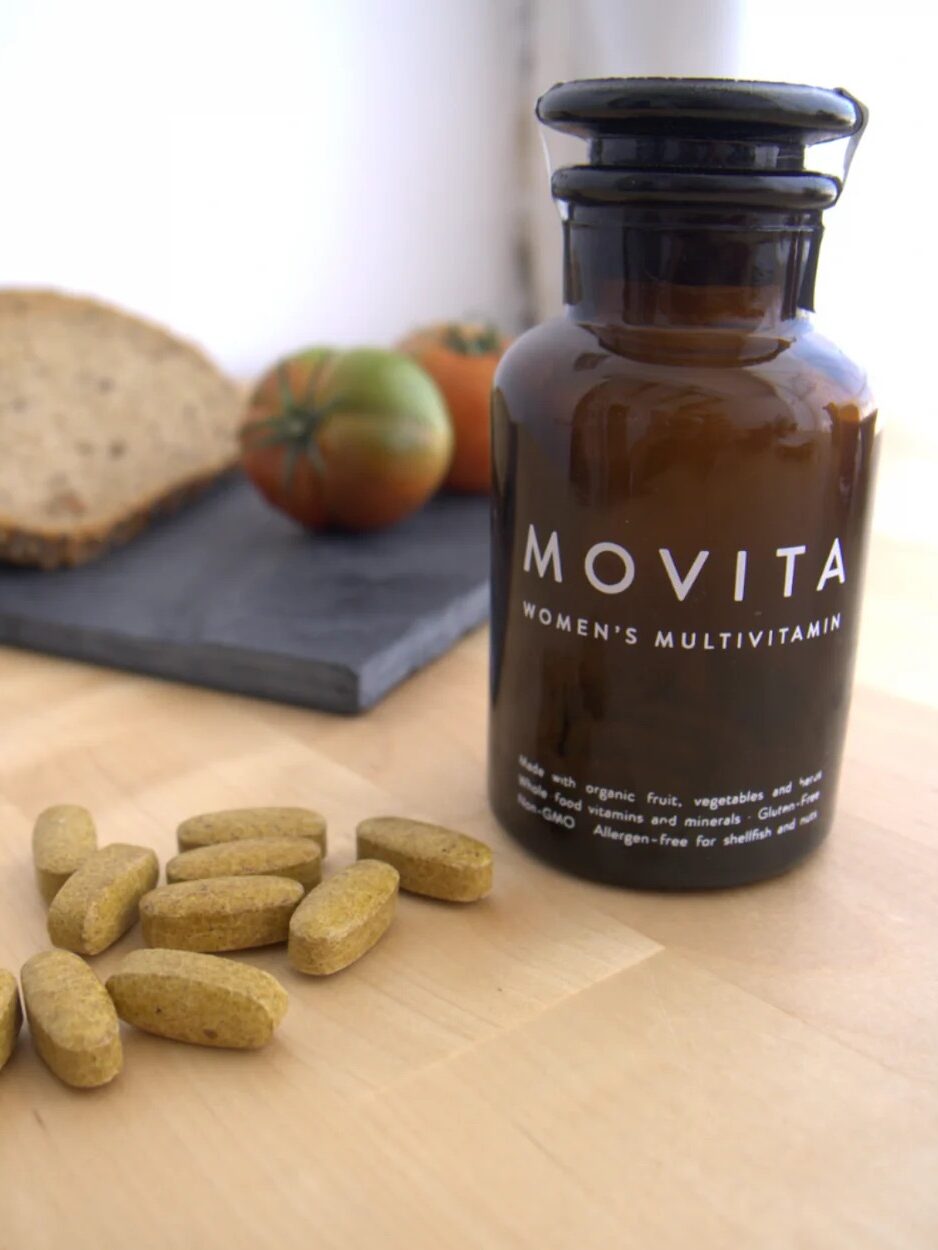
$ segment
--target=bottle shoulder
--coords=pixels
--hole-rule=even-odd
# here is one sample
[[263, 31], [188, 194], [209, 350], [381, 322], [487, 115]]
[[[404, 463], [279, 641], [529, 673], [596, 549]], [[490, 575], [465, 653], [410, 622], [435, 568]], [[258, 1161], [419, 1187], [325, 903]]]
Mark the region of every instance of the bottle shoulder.
[[560, 315], [520, 335], [504, 357], [495, 378], [497, 402], [504, 403], [515, 419], [563, 419], [563, 414], [599, 406], [620, 411], [686, 412], [694, 404], [700, 413], [734, 411], [746, 425], [784, 416], [800, 425], [816, 425], [827, 414], [863, 419], [876, 411], [864, 370], [818, 330], [808, 315], [778, 326], [752, 331], [632, 327], [621, 324], [586, 325]]

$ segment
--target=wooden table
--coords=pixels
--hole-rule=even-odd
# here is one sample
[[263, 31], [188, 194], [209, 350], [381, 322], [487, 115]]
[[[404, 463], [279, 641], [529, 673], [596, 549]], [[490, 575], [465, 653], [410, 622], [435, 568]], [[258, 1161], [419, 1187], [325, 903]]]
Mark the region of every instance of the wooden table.
[[[497, 889], [487, 902], [463, 909], [405, 897], [388, 938], [354, 969], [322, 983], [291, 973], [278, 949], [246, 957], [281, 976], [291, 995], [290, 1015], [269, 1049], [249, 1054], [203, 1051], [126, 1031], [124, 1073], [107, 1089], [79, 1094], [56, 1084], [24, 1039], [0, 1080], [0, 1247], [4, 1250], [268, 1250], [463, 1250], [810, 1250], [933, 1250], [938, 1243], [938, 1062], [936, 997], [938, 861], [935, 806], [938, 711], [865, 684], [856, 694], [836, 831], [820, 855], [784, 879], [734, 892], [694, 896], [643, 895], [572, 881], [531, 860], [500, 834], [487, 810], [483, 787], [485, 637], [477, 634], [361, 720], [337, 719], [9, 651], [0, 653], [0, 964], [14, 968], [46, 943], [42, 908], [33, 887], [27, 842], [34, 814], [50, 801], [80, 801], [95, 811], [103, 839], [145, 842], [170, 855], [176, 822], [198, 810], [255, 803], [313, 804], [330, 815], [333, 867], [351, 857], [354, 822], [378, 811], [422, 813], [491, 839], [497, 849]], [[871, 588], [863, 676], [894, 672], [911, 685], [908, 628], [930, 638], [932, 626], [897, 613], [897, 571], [922, 555], [880, 545]], [[103, 976], [140, 940], [134, 932], [93, 964]]]

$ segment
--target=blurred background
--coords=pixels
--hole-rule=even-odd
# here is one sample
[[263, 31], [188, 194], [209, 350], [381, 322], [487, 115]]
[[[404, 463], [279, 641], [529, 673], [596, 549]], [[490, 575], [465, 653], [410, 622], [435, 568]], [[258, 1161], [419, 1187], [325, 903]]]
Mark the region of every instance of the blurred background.
[[[4, 0], [0, 8], [0, 108], [3, 118], [0, 284], [43, 284], [95, 294], [157, 319], [200, 342], [236, 376], [251, 377], [281, 352], [314, 341], [390, 343], [415, 324], [479, 313], [512, 332], [558, 309], [561, 238], [532, 109], [537, 95], [560, 78], [626, 74], [719, 75], [844, 85], [870, 105], [871, 119], [841, 204], [829, 213], [818, 291], [819, 322], [827, 333], [868, 366], [888, 427], [876, 525], [888, 535], [919, 541], [938, 540], [936, 397], [930, 382], [932, 259], [928, 218], [937, 184], [924, 128], [931, 104], [933, 51], [919, 5], [805, 0], [460, 0], [52, 0]], [[834, 167], [844, 153], [832, 150], [823, 159]]]

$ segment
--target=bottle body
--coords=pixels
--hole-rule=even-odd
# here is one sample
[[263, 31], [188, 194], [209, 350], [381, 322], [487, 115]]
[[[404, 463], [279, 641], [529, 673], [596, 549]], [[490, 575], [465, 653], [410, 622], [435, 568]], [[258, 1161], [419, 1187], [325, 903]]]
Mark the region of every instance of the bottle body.
[[499, 367], [493, 403], [493, 532], [490, 799], [499, 821], [528, 847], [572, 872], [619, 884], [667, 889], [727, 886], [783, 872], [819, 843], [831, 826], [851, 686], [876, 443], [875, 411], [862, 373], [816, 332], [807, 314], [733, 318], [712, 289], [705, 298], [715, 317], [623, 319], [583, 305], [519, 338]]

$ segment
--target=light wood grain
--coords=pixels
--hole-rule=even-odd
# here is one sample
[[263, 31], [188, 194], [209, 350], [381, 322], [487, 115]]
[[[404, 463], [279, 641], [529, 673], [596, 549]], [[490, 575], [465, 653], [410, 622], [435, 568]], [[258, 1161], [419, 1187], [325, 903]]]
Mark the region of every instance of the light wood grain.
[[[569, 880], [524, 855], [495, 827], [484, 797], [485, 634], [478, 633], [362, 719], [340, 719], [8, 651], [0, 652], [0, 965], [14, 968], [46, 942], [43, 910], [32, 880], [28, 840], [35, 813], [51, 802], [80, 802], [95, 811], [102, 840], [142, 841], [168, 857], [177, 821], [202, 809], [258, 803], [308, 803], [329, 813], [332, 870], [352, 858], [354, 823], [364, 815], [402, 811], [460, 825], [496, 846], [497, 888], [489, 900], [467, 908], [404, 897], [389, 936], [357, 967], [321, 983], [291, 972], [280, 949], [244, 956], [284, 980], [292, 1007], [275, 1043], [252, 1055], [204, 1051], [125, 1031], [126, 1070], [111, 1087], [82, 1095], [56, 1084], [23, 1038], [0, 1080], [0, 1250], [238, 1250], [252, 1248], [511, 1250], [932, 1250], [938, 1242], [938, 945], [934, 912], [938, 889], [938, 715], [923, 684], [914, 703], [888, 692], [907, 688], [908, 656], [895, 683], [887, 679], [904, 640], [886, 627], [902, 594], [885, 557], [867, 605], [875, 627], [860, 664], [867, 683], [856, 694], [835, 834], [817, 857], [787, 877], [740, 891], [688, 896], [643, 895]], [[93, 963], [102, 977], [140, 940], [135, 931]]]

